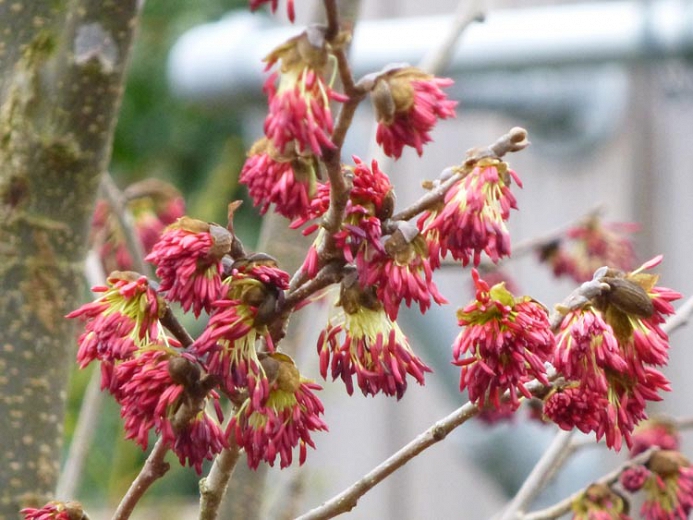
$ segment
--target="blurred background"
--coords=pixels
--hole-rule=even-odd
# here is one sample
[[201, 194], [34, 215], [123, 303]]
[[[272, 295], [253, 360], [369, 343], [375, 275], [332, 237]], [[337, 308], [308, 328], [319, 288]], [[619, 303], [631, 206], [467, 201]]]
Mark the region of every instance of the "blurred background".
[[[462, 162], [466, 149], [491, 143], [514, 126], [527, 127], [533, 146], [507, 159], [525, 183], [522, 190], [514, 189], [520, 210], [511, 214], [510, 227], [514, 243], [545, 234], [603, 205], [607, 220], [641, 224], [635, 240], [639, 261], [663, 254], [661, 285], [692, 295], [693, 279], [689, 274], [693, 231], [693, 2], [667, 0], [611, 2], [428, 0], [343, 2], [346, 9], [360, 8], [352, 49], [357, 77], [393, 61], [419, 62], [443, 40], [457, 12], [486, 14], [483, 22], [473, 22], [459, 38], [449, 64], [440, 74], [456, 81], [449, 94], [460, 101], [457, 120], [440, 123], [422, 158], [411, 152], [383, 167], [396, 187], [399, 208], [421, 195], [420, 180], [436, 178], [443, 168]], [[246, 200], [236, 218], [236, 229], [249, 250], [258, 247], [278, 257], [286, 270], [296, 267], [307, 244], [278, 217], [263, 222], [237, 181], [248, 147], [261, 136], [266, 104], [259, 91], [263, 79], [261, 58], [274, 47], [321, 17], [319, 1], [296, 0], [297, 24], [287, 25], [282, 0], [276, 17], [262, 11], [249, 15], [246, 0], [200, 0], [196, 2], [150, 0], [146, 5], [116, 136], [111, 173], [121, 188], [148, 176], [168, 180], [185, 194], [189, 216], [224, 223], [229, 200]], [[239, 470], [241, 484], [231, 491], [238, 499], [226, 518], [279, 518], [308, 510], [346, 487], [426, 428], [465, 402], [458, 389], [458, 370], [450, 365], [450, 346], [458, 331], [453, 311], [471, 298], [469, 273], [460, 268], [448, 268], [435, 279], [450, 304], [430, 311], [422, 318], [415, 312], [404, 313], [401, 324], [416, 351], [435, 369], [424, 389], [411, 385], [402, 401], [346, 395], [341, 384], [324, 383], [323, 399], [330, 433], [315, 436], [317, 446], [304, 468], [268, 472], [263, 492], [260, 478]], [[517, 488], [550, 441], [555, 429], [517, 418], [511, 423], [490, 427], [479, 423], [467, 424], [365, 496], [347, 519], [491, 518]], [[88, 504], [113, 505], [128, 486], [144, 458], [137, 447], [123, 440], [117, 406], [106, 398], [78, 494]], [[154, 489], [142, 518], [194, 518], [197, 482], [194, 471], [175, 467]], [[649, 412], [691, 416], [691, 330], [685, 329], [672, 336], [671, 365], [665, 370], [675, 391]], [[551, 307], [564, 298], [576, 283], [557, 279], [530, 254], [505, 262], [504, 268], [521, 290]], [[597, 447], [583, 450], [536, 504], [550, 504], [605, 472], [624, 457]], [[326, 310], [319, 306], [299, 312], [290, 344], [305, 375], [319, 379], [314, 344]], [[343, 156], [377, 157], [372, 144], [373, 116], [366, 102], [359, 110]], [[75, 373], [67, 432], [69, 438], [89, 372]], [[683, 450], [691, 456], [691, 438]]]

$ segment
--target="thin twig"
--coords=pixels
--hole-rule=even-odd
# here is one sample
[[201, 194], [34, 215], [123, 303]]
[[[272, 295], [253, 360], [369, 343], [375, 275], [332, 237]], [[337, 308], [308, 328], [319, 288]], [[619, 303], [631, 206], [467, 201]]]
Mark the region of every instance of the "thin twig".
[[[89, 382], [83, 396], [74, 431], [66, 459], [56, 489], [56, 496], [62, 499], [70, 499], [74, 497], [78, 488], [83, 467], [96, 430], [96, 426], [103, 397], [100, 387], [100, 370], [93, 370]], [[92, 249], [88, 254], [85, 264], [85, 275], [89, 286], [102, 285], [106, 277], [98, 253]]]
[[181, 344], [183, 348], [188, 348], [193, 344], [194, 340], [183, 326], [178, 320], [169, 306], [167, 305], [163, 315], [160, 318], [161, 323]]
[[530, 144], [527, 138], [527, 131], [518, 127], [514, 127], [506, 134], [502, 136], [493, 144], [485, 148], [475, 148], [468, 151], [464, 164], [453, 173], [451, 177], [442, 182], [410, 206], [392, 216], [391, 220], [409, 220], [438, 203], [442, 200], [449, 189], [473, 170], [479, 160], [489, 157], [500, 159], [510, 152], [516, 152], [524, 149]]
[[[574, 501], [578, 500], [584, 493], [587, 488], [583, 488], [551, 507], [522, 516], [520, 520], [554, 520], [569, 512]], [[650, 449], [623, 463], [618, 468], [593, 483], [608, 486], [617, 481], [623, 471], [628, 468], [634, 466], [647, 463], [652, 455], [659, 449], [657, 448], [650, 448]]]
[[537, 463], [501, 516], [499, 520], [512, 520], [516, 519], [546, 485], [559, 466], [558, 461], [566, 459], [571, 449], [571, 439], [574, 431], [569, 431], [559, 430], [556, 434], [551, 444]]
[[230, 440], [231, 446], [225, 449], [217, 455], [207, 477], [202, 479], [199, 484], [200, 494], [200, 520], [214, 520], [218, 517], [219, 507], [226, 492], [230, 480], [240, 456], [240, 447], [236, 445], [232, 434]]
[[334, 40], [338, 35], [340, 28], [340, 19], [336, 0], [324, 0], [324, 5], [327, 23], [327, 29], [325, 35], [326, 41]]
[[322, 268], [315, 277], [304, 284], [297, 289], [292, 291], [288, 291], [282, 308], [285, 312], [294, 308], [300, 303], [306, 299], [332, 284], [339, 282], [343, 276], [342, 267], [341, 263], [331, 263]]
[[151, 278], [153, 273], [150, 265], [144, 263], [144, 251], [136, 230], [133, 217], [127, 206], [126, 200], [108, 172], [104, 172], [101, 182], [101, 190], [103, 194], [118, 222], [123, 232], [128, 252], [132, 260], [134, 270]]
[[[297, 518], [297, 520], [324, 520], [349, 511], [354, 508], [361, 497], [394, 472], [426, 449], [441, 441], [453, 430], [463, 424], [478, 413], [478, 408], [475, 404], [468, 402], [446, 417], [436, 423], [342, 492], [318, 507]], [[525, 386], [531, 393], [541, 393], [545, 391], [546, 387], [538, 381], [533, 381]], [[505, 401], [510, 397], [508, 392], [501, 398]]]
[[484, 0], [461, 0], [454, 15], [449, 30], [444, 35], [439, 44], [434, 48], [430, 50], [418, 64], [419, 68], [434, 75], [442, 74], [447, 67], [450, 61], [457, 42], [463, 33], [472, 23], [484, 21], [485, 15], [485, 11]]
[[80, 481], [84, 464], [95, 434], [97, 430], [96, 425], [103, 400], [103, 394], [100, 387], [101, 371], [97, 369], [92, 372], [90, 379], [83, 396], [74, 432], [70, 444], [69, 450], [56, 489], [56, 496], [62, 499], [75, 498]]
[[443, 439], [454, 429], [478, 413], [478, 407], [471, 403], [467, 403], [451, 414], [436, 423], [386, 460], [342, 492], [320, 506], [297, 518], [297, 520], [318, 520], [327, 519], [349, 511], [355, 507], [359, 498], [424, 450]]
[[669, 334], [688, 324], [691, 314], [693, 314], [693, 297], [690, 297], [677, 309], [675, 314], [670, 317], [662, 327], [663, 330]]
[[152, 484], [169, 470], [170, 465], [164, 461], [168, 448], [161, 437], [159, 438], [141, 470], [122, 499], [111, 520], [127, 520], [131, 514], [138, 502]]

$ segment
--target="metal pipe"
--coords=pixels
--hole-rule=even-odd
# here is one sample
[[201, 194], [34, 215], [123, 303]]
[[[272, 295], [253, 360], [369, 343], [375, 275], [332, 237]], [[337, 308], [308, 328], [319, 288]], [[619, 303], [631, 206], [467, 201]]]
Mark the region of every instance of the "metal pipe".
[[[605, 2], [491, 11], [484, 24], [469, 27], [454, 52], [448, 75], [464, 73], [571, 65], [579, 65], [693, 55], [693, 4], [682, 0], [659, 0], [645, 3], [636, 1]], [[187, 32], [176, 42], [169, 55], [168, 72], [171, 87], [176, 95], [188, 100], [211, 104], [259, 96], [258, 86], [264, 78], [262, 59], [277, 45], [298, 33], [300, 28], [289, 26], [277, 26], [262, 14], [232, 13], [216, 22], [199, 26]], [[445, 33], [450, 18], [441, 16], [362, 21], [358, 23], [353, 42], [352, 53], [355, 76], [374, 71], [393, 61], [417, 63], [440, 35]]]

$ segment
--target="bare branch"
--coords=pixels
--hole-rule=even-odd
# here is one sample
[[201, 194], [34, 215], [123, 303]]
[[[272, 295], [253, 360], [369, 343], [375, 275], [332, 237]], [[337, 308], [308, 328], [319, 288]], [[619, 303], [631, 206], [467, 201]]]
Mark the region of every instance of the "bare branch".
[[[450, 188], [467, 175], [471, 173], [479, 160], [490, 157], [500, 159], [508, 153], [522, 150], [530, 144], [527, 138], [527, 131], [516, 126], [487, 148], [475, 148], [468, 151], [466, 159], [461, 167], [453, 169], [452, 175], [441, 182], [433, 189], [420, 198], [417, 202], [392, 216], [391, 220], [409, 220], [443, 200], [444, 196]], [[450, 174], [451, 169], [446, 169], [442, 175]]]
[[[477, 414], [479, 410], [476, 405], [468, 402], [443, 419], [437, 422], [428, 429], [346, 489], [320, 506], [297, 518], [297, 520], [324, 520], [349, 511], [355, 507], [360, 497], [369, 491], [386, 478], [429, 447], [441, 441], [452, 431]], [[534, 394], [540, 394], [546, 391], [545, 386], [537, 381], [533, 381], [527, 385], [527, 390]], [[501, 400], [505, 400], [509, 398], [507, 391]]]
[[[569, 512], [574, 501], [580, 498], [586, 489], [586, 487], [569, 496], [569, 497], [549, 508], [517, 517], [522, 520], [554, 520]], [[600, 484], [608, 486], [616, 482], [624, 470], [634, 466], [647, 463], [652, 455], [659, 449], [657, 448], [652, 448], [640, 454], [619, 466], [618, 468], [594, 482], [594, 484]]]
[[187, 331], [178, 320], [169, 306], [167, 305], [163, 315], [160, 319], [161, 323], [179, 341], [184, 348], [190, 347], [194, 341], [193, 339]]
[[442, 440], [454, 429], [478, 413], [478, 408], [473, 403], [467, 403], [445, 418], [437, 422], [431, 427], [345, 490], [319, 507], [301, 516], [296, 520], [321, 520], [330, 518], [349, 511], [355, 507], [359, 498], [420, 453], [434, 444]]
[[551, 444], [537, 463], [501, 516], [499, 520], [512, 520], [516, 519], [526, 506], [530, 504], [541, 490], [542, 490], [561, 465], [561, 461], [566, 460], [572, 450], [571, 439], [574, 431], [569, 431], [559, 430], [556, 434]]
[[670, 317], [662, 327], [663, 330], [669, 334], [688, 324], [692, 313], [693, 313], [693, 297], [690, 297], [678, 308], [675, 314]]
[[125, 238], [127, 248], [133, 263], [134, 270], [146, 276], [151, 277], [153, 273], [150, 265], [144, 262], [144, 250], [135, 228], [133, 217], [127, 206], [127, 202], [122, 192], [118, 189], [109, 172], [104, 172], [100, 187], [104, 197], [108, 203], [122, 230]]
[[217, 518], [220, 506], [227, 489], [229, 481], [234, 471], [240, 456], [240, 449], [236, 444], [233, 434], [230, 437], [231, 446], [225, 449], [217, 455], [207, 477], [202, 479], [199, 484], [200, 494], [200, 520], [214, 520]]
[[460, 0], [449, 30], [443, 37], [440, 43], [433, 49], [419, 62], [418, 67], [434, 75], [442, 74], [448, 65], [451, 58], [457, 42], [465, 30], [474, 22], [482, 22], [485, 17], [485, 11], [484, 0]]
[[168, 448], [161, 437], [159, 438], [141, 470], [122, 499], [112, 519], [113, 520], [127, 520], [130, 516], [138, 502], [153, 483], [164, 475], [169, 470], [170, 465], [164, 461]]

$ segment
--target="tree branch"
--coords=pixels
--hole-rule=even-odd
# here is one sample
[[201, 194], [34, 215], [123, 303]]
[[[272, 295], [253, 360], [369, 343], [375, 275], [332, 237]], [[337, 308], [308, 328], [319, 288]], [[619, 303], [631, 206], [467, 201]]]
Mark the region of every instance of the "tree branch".
[[[580, 498], [587, 488], [587, 487], [581, 489], [555, 505], [545, 509], [518, 517], [522, 520], [554, 520], [569, 512], [574, 501]], [[616, 482], [624, 470], [637, 465], [646, 464], [654, 452], [658, 451], [658, 448], [652, 448], [640, 454], [621, 465], [615, 470], [594, 482], [594, 484], [600, 484], [608, 486]]]
[[229, 481], [233, 473], [240, 456], [240, 449], [236, 444], [233, 434], [230, 438], [231, 447], [225, 449], [217, 455], [207, 477], [202, 479], [199, 484], [200, 494], [200, 520], [214, 520], [217, 518], [220, 506], [227, 489]]
[[170, 465], [164, 461], [165, 456], [168, 450], [162, 438], [159, 438], [141, 470], [122, 499], [112, 519], [113, 520], [127, 520], [130, 516], [138, 502], [153, 483], [164, 475], [169, 470]]
[[[428, 448], [441, 441], [452, 431], [477, 414], [479, 410], [475, 404], [468, 402], [443, 419], [436, 423], [342, 492], [318, 507], [297, 518], [297, 520], [324, 520], [349, 511], [355, 507], [360, 497], [369, 491], [391, 474]], [[537, 381], [533, 381], [525, 386], [532, 394], [543, 394], [546, 389], [544, 385]], [[510, 397], [507, 391], [501, 400], [505, 401]]]
[[419, 68], [434, 75], [442, 74], [447, 67], [455, 49], [455, 45], [465, 30], [474, 22], [482, 22], [485, 18], [485, 11], [484, 0], [461, 0], [454, 15], [450, 28], [438, 45], [425, 55], [418, 65]]
[[[453, 170], [452, 174], [449, 178], [440, 181], [438, 185], [423, 196], [416, 202], [391, 217], [391, 221], [404, 220], [409, 220], [443, 200], [444, 196], [451, 187], [473, 171], [478, 161], [484, 158], [490, 157], [500, 159], [508, 153], [522, 150], [530, 144], [527, 138], [527, 131], [516, 126], [506, 134], [502, 136], [493, 144], [485, 148], [475, 148], [468, 151], [466, 159], [461, 167]], [[450, 169], [446, 169], [442, 175], [450, 173]]]
[[459, 426], [478, 413], [478, 408], [473, 403], [468, 403], [436, 423], [427, 430], [342, 492], [320, 506], [297, 518], [297, 520], [321, 520], [330, 518], [349, 511], [355, 507], [359, 498], [420, 453], [429, 447], [442, 440], [454, 429]]
[[551, 444], [537, 463], [501, 516], [499, 520], [512, 520], [516, 519], [526, 506], [530, 504], [541, 490], [545, 487], [547, 483], [560, 466], [560, 461], [564, 460], [568, 457], [572, 450], [572, 446], [571, 441], [574, 431], [569, 431], [559, 430], [556, 434]]
[[122, 230], [125, 238], [127, 248], [133, 263], [134, 270], [146, 276], [153, 277], [152, 266], [144, 262], [144, 251], [140, 240], [136, 231], [133, 217], [127, 206], [127, 202], [122, 192], [115, 183], [109, 172], [104, 172], [102, 178], [100, 187], [104, 197], [108, 203]]
[[162, 324], [181, 344], [183, 348], [188, 348], [195, 342], [188, 332], [178, 320], [171, 309], [170, 306], [166, 305], [166, 309], [160, 319]]

